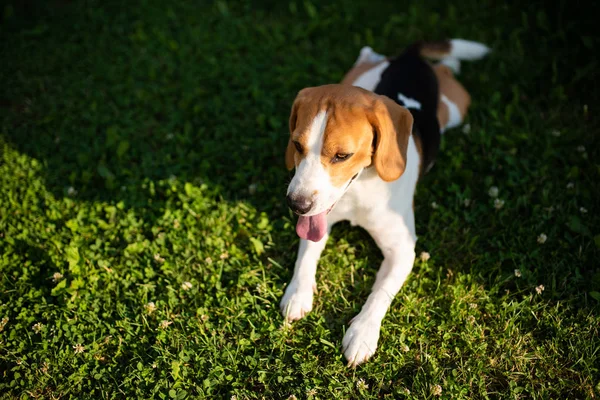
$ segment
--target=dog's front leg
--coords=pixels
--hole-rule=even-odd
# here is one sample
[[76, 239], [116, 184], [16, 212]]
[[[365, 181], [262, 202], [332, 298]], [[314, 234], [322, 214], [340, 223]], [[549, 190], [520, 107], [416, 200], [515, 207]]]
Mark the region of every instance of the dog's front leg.
[[415, 236], [407, 232], [397, 235], [385, 234], [385, 231], [378, 232], [369, 231], [383, 252], [384, 259], [377, 274], [376, 281], [369, 296], [360, 313], [354, 317], [343, 339], [343, 351], [349, 366], [354, 367], [370, 358], [374, 353], [376, 349], [382, 321], [393, 299], [404, 283], [412, 269], [415, 257]]
[[280, 304], [280, 309], [286, 320], [291, 321], [297, 320], [303, 318], [306, 314], [312, 310], [313, 294], [316, 290], [316, 270], [318, 261], [328, 239], [330, 229], [329, 225], [327, 233], [319, 242], [314, 242], [301, 239], [297, 258], [292, 279], [287, 287]]

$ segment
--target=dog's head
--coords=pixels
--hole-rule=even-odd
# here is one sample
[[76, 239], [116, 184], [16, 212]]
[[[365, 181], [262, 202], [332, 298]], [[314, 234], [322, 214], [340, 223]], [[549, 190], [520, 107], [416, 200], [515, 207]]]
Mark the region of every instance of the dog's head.
[[353, 86], [336, 84], [304, 89], [299, 92], [293, 105], [289, 122], [290, 136], [286, 152], [286, 165], [288, 169], [297, 169], [287, 191], [287, 200], [291, 209], [300, 216], [296, 230], [300, 237], [314, 241], [320, 241], [327, 230], [326, 216], [364, 168], [373, 165], [382, 180], [391, 181], [398, 179], [405, 171], [408, 142], [413, 122], [411, 113], [386, 97]]

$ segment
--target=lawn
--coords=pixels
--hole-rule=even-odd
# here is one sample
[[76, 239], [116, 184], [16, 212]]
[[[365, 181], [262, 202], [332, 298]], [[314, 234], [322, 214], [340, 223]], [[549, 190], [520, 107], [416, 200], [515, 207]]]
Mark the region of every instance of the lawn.
[[[600, 6], [558, 2], [549, 8], [532, 1], [505, 5], [492, 0], [406, 2], [358, 1], [167, 2], [158, 0], [104, 1], [3, 1], [0, 32], [0, 398], [49, 399], [175, 398], [274, 399], [434, 398], [591, 399], [600, 397], [600, 261], [599, 66], [600, 39], [593, 34]], [[378, 350], [371, 361], [355, 369], [347, 368], [340, 347], [345, 330], [366, 299], [382, 256], [366, 232], [343, 223], [335, 227], [320, 264], [314, 309], [304, 320], [285, 326], [277, 305], [291, 276], [298, 240], [284, 197], [290, 174], [284, 167], [288, 112], [300, 88], [339, 81], [364, 44], [391, 55], [416, 40], [458, 37], [484, 42], [494, 49], [484, 61], [463, 64], [461, 79], [474, 97], [466, 127], [447, 132], [435, 168], [420, 182], [415, 202], [418, 240], [418, 261], [384, 321]]]

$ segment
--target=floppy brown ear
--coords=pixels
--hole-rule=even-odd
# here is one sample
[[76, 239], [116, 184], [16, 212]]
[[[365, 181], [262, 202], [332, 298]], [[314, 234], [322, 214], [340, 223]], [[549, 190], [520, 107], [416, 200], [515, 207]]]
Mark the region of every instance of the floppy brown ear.
[[297, 95], [292, 106], [289, 122], [290, 140], [289, 138], [285, 156], [286, 166], [288, 170], [292, 170], [295, 166], [295, 161], [294, 156], [296, 151], [294, 145], [291, 140], [291, 137], [297, 126], [297, 122], [298, 110], [302, 102], [306, 96], [310, 94], [313, 88], [305, 88], [300, 90]]
[[294, 153], [295, 155], [295, 147], [292, 142], [291, 137], [296, 127], [297, 121], [297, 114], [299, 103], [298, 96], [293, 103], [289, 120], [289, 124], [290, 138], [288, 142], [285, 155], [285, 161], [287, 170], [292, 170], [295, 166]]
[[406, 167], [406, 162], [408, 143], [413, 124], [413, 118], [410, 112], [385, 96], [377, 96], [373, 109], [368, 115], [370, 122], [373, 127], [375, 136], [375, 142], [373, 159], [373, 163], [381, 179], [388, 182], [396, 180], [403, 174]]
[[289, 139], [287, 147], [285, 157], [286, 168], [291, 171], [295, 166], [294, 153], [295, 149], [291, 139]]

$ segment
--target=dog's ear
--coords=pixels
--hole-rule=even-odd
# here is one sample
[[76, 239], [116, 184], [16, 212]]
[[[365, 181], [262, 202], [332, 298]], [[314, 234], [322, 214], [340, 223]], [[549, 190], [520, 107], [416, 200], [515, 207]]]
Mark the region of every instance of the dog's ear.
[[285, 157], [286, 168], [291, 171], [295, 167], [295, 163], [294, 156], [296, 150], [294, 145], [292, 142], [291, 137], [296, 127], [297, 121], [297, 115], [299, 104], [298, 98], [297, 97], [293, 104], [289, 120], [289, 129], [290, 137], [288, 141]]
[[294, 156], [296, 150], [294, 145], [292, 142], [291, 137], [295, 130], [296, 130], [298, 117], [298, 111], [302, 102], [303, 102], [305, 96], [309, 93], [311, 88], [305, 88], [298, 93], [292, 106], [289, 120], [289, 124], [290, 138], [288, 141], [285, 157], [285, 161], [287, 169], [291, 170], [295, 167], [295, 163]]
[[292, 170], [295, 166], [294, 153], [295, 150], [291, 140], [288, 140], [288, 143], [286, 151], [285, 158], [286, 167], [288, 170]]
[[410, 112], [385, 96], [377, 96], [372, 108], [367, 114], [370, 122], [373, 128], [374, 135], [374, 146], [373, 163], [381, 179], [388, 182], [396, 180], [403, 174], [406, 167], [407, 150], [413, 124], [413, 118]]

